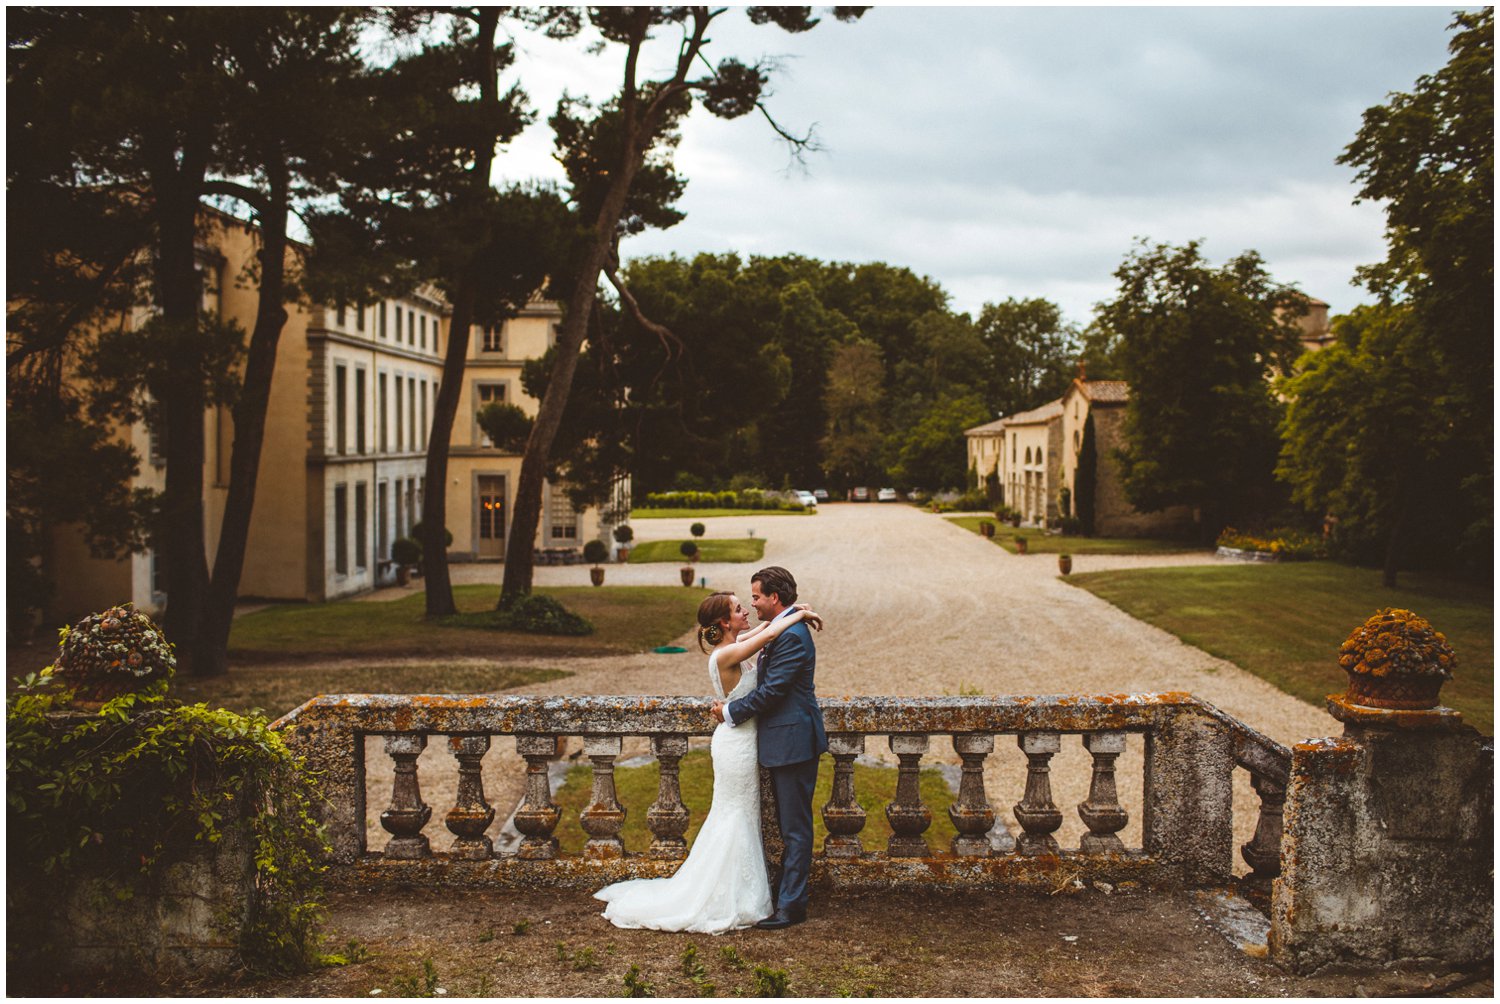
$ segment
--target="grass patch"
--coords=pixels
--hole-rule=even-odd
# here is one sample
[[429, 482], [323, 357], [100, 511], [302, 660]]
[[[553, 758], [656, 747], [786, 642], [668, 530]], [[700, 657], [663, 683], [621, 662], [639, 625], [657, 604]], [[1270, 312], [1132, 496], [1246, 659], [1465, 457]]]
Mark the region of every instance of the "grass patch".
[[1443, 689], [1442, 702], [1462, 712], [1466, 721], [1488, 735], [1493, 733], [1493, 590], [1434, 576], [1403, 573], [1404, 586], [1392, 590], [1380, 586], [1380, 572], [1321, 561], [1308, 563], [1164, 568], [1105, 571], [1071, 576], [1067, 581], [1092, 592], [1133, 616], [1171, 632], [1184, 641], [1235, 664], [1314, 706], [1322, 707], [1327, 694], [1344, 692], [1348, 679], [1337, 663], [1337, 650], [1349, 633], [1379, 608], [1402, 607], [1416, 611], [1446, 635], [1460, 657], [1455, 676]]
[[245, 667], [219, 677], [201, 678], [178, 676], [171, 682], [171, 695], [188, 703], [204, 702], [243, 714], [258, 709], [274, 719], [321, 694], [336, 693], [445, 694], [492, 693], [566, 677], [572, 674], [556, 669], [486, 663], [429, 662], [420, 664], [348, 667]]
[[[582, 586], [540, 589], [535, 592], [551, 597], [595, 626], [595, 633], [586, 637], [551, 636], [501, 630], [479, 630], [426, 621], [424, 593], [381, 602], [346, 601], [321, 604], [287, 604], [236, 618], [228, 645], [231, 661], [240, 662], [375, 655], [383, 657], [501, 656], [534, 655], [605, 655], [644, 651], [677, 638], [694, 626], [696, 609], [705, 594], [701, 589], [645, 586], [595, 588]], [[491, 585], [455, 586], [454, 597], [461, 614], [483, 615], [493, 609], [499, 588]]]
[[[741, 538], [719, 539], [706, 538], [695, 540], [699, 547], [699, 560], [705, 562], [752, 562], [760, 560], [763, 556], [766, 541], [761, 538]], [[683, 563], [685, 559], [680, 550], [683, 540], [653, 540], [631, 547], [628, 563], [676, 562]]]
[[981, 516], [948, 516], [944, 519], [978, 535], [980, 522], [988, 518], [997, 523], [994, 543], [1012, 553], [1017, 553], [1016, 535], [1027, 539], [1029, 553], [1104, 554], [1142, 554], [1194, 552], [1207, 549], [1181, 541], [1141, 538], [1088, 537], [1046, 533], [1036, 528], [1017, 528], [999, 524], [993, 518]]
[[804, 510], [761, 510], [718, 508], [700, 509], [678, 508], [660, 508], [656, 509], [636, 508], [631, 511], [630, 519], [699, 518], [708, 518], [742, 516], [794, 516], [815, 515], [815, 507]]
[[[657, 799], [659, 767], [653, 764], [615, 769], [615, 782], [618, 802], [628, 810], [621, 836], [628, 852], [644, 852], [653, 838], [646, 821], [646, 811]], [[883, 850], [892, 832], [883, 810], [895, 796], [897, 769], [856, 764], [854, 771], [856, 798], [867, 814], [866, 824], [860, 835], [866, 848]], [[564, 853], [580, 854], [587, 839], [579, 821], [580, 814], [591, 801], [591, 766], [581, 764], [573, 766], [553, 799], [563, 812], [555, 834]], [[711, 757], [707, 750], [694, 750], [682, 758], [679, 777], [684, 801], [692, 814], [686, 836], [689, 842], [695, 839], [711, 804], [713, 788]], [[934, 819], [924, 835], [933, 851], [946, 853], [956, 832], [946, 811], [955, 799], [937, 769], [922, 770], [919, 790]], [[821, 817], [821, 807], [830, 799], [833, 771], [832, 759], [820, 758], [818, 781], [813, 800], [816, 849], [820, 850], [827, 833]]]

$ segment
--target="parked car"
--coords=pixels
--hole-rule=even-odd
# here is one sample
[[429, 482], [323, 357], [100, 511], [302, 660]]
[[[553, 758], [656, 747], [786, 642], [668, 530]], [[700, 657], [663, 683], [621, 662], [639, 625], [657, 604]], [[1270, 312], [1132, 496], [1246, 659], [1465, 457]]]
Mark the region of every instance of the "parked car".
[[804, 490], [794, 490], [793, 494], [802, 505], [808, 508], [815, 508], [817, 505], [817, 500], [812, 492]]
[[850, 502], [867, 502], [871, 501], [871, 490], [867, 487], [855, 487], [850, 489], [848, 497]]
[[897, 492], [894, 488], [883, 488], [878, 491], [877, 500], [880, 502], [895, 502], [899, 500], [899, 496]]
[[825, 502], [829, 501], [829, 494], [826, 489], [818, 488], [819, 489], [814, 489], [812, 494], [817, 502]]

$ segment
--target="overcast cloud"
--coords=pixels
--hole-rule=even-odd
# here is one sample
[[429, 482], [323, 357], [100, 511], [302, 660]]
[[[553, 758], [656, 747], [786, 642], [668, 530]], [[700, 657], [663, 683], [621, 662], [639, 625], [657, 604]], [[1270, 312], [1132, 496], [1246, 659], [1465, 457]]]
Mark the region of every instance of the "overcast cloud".
[[[1356, 266], [1383, 258], [1382, 214], [1378, 205], [1352, 205], [1354, 172], [1333, 162], [1357, 130], [1363, 110], [1445, 64], [1451, 8], [878, 8], [853, 25], [827, 20], [803, 36], [752, 25], [736, 10], [715, 21], [710, 57], [783, 57], [768, 106], [782, 123], [796, 130], [814, 124], [826, 151], [809, 156], [806, 171], [789, 170], [786, 151], [758, 116], [725, 123], [697, 109], [686, 123], [676, 163], [688, 180], [682, 224], [627, 240], [625, 257], [700, 251], [807, 255], [823, 259], [904, 265], [939, 282], [963, 312], [1009, 297], [1046, 297], [1080, 324], [1115, 290], [1112, 275], [1138, 236], [1176, 244], [1199, 238], [1214, 263], [1255, 248], [1277, 278], [1329, 302], [1337, 314], [1369, 298], [1349, 282]], [[540, 115], [497, 166], [505, 178], [560, 177], [545, 120], [563, 90], [604, 98], [618, 85], [619, 48], [589, 57], [580, 44], [524, 38], [516, 70]], [[674, 45], [655, 52], [655, 69], [662, 69]]]

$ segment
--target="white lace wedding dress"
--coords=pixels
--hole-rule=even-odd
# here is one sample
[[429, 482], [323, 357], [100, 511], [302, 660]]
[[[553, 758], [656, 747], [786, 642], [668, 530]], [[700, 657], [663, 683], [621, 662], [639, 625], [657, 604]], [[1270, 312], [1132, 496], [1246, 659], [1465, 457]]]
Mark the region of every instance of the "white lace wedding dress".
[[[771, 914], [772, 904], [761, 843], [759, 782], [756, 723], [753, 719], [735, 727], [722, 722], [712, 734], [713, 793], [710, 808], [687, 856], [674, 875], [667, 878], [622, 881], [598, 891], [594, 897], [609, 903], [602, 915], [618, 927], [717, 934], [749, 926]], [[727, 698], [723, 691], [714, 653], [710, 654], [708, 667], [714, 693], [721, 700], [733, 700], [748, 694], [756, 684], [754, 664], [745, 668], [739, 681]]]

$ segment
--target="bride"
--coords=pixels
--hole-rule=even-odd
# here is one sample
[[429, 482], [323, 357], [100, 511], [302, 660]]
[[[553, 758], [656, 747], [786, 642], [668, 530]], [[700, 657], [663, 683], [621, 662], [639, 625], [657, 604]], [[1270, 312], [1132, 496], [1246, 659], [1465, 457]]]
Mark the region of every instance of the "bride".
[[[708, 813], [688, 855], [675, 874], [667, 878], [630, 880], [610, 885], [594, 895], [609, 904], [602, 915], [618, 927], [710, 933], [715, 934], [750, 926], [772, 913], [773, 907], [761, 844], [759, 774], [755, 720], [734, 727], [720, 723], [712, 735], [713, 795]], [[804, 619], [817, 630], [823, 621], [804, 604], [798, 604], [790, 614], [748, 631], [748, 613], [733, 593], [716, 592], [704, 600], [698, 611], [700, 649], [709, 653], [708, 668], [714, 695], [720, 700], [734, 700], [752, 691], [756, 684], [756, 667], [740, 665], [797, 621]]]

